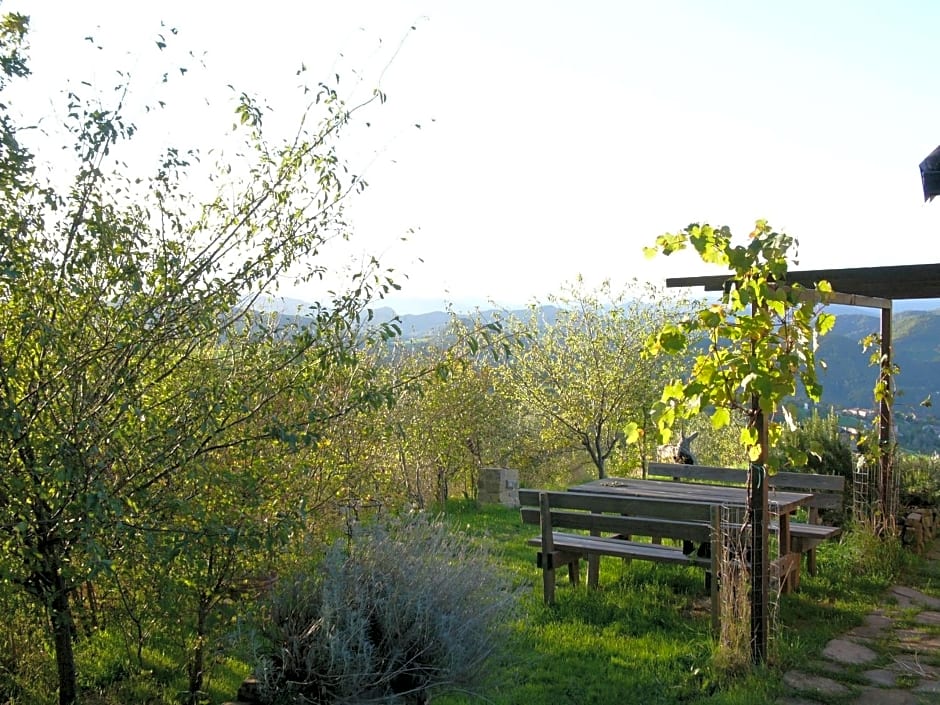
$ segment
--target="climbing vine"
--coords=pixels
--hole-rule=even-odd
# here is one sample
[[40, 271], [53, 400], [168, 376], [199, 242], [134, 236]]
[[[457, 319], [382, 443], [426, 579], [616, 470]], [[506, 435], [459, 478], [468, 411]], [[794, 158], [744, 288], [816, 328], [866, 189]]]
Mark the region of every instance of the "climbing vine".
[[[716, 430], [731, 424], [737, 418], [745, 419], [739, 438], [749, 462], [758, 462], [762, 454], [759, 415], [765, 417], [770, 447], [779, 443], [782, 429], [796, 427], [796, 415], [791, 403], [801, 389], [810, 401], [819, 401], [822, 389], [817, 376], [817, 340], [832, 329], [836, 317], [822, 310], [832, 291], [827, 281], [817, 282], [814, 290], [787, 280], [788, 267], [798, 242], [789, 235], [775, 231], [763, 220], [758, 220], [746, 244], [733, 244], [730, 228], [693, 223], [680, 232], [660, 235], [653, 247], [644, 248], [648, 258], [661, 254], [668, 256], [691, 247], [703, 261], [731, 270], [718, 300], [710, 302], [678, 322], [668, 322], [647, 339], [644, 354], [650, 358], [664, 354], [689, 356], [688, 373], [669, 382], [651, 411], [663, 443], [669, 443], [676, 422], [705, 412]], [[805, 452], [795, 448], [781, 448], [790, 462], [799, 466], [806, 462]], [[627, 436], [636, 439], [637, 428], [627, 428]]]

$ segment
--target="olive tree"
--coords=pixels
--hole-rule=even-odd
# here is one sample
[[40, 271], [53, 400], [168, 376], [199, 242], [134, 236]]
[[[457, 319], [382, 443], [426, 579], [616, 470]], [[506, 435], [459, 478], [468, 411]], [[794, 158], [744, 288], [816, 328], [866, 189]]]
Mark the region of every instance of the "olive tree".
[[[443, 340], [430, 345], [404, 350], [396, 363], [396, 374], [413, 375], [416, 370], [435, 366], [439, 373], [419, 387], [412, 386], [387, 413], [384, 424], [388, 434], [388, 447], [395, 450], [398, 475], [403, 486], [408, 488], [411, 500], [422, 506], [431, 495], [442, 504], [449, 498], [451, 483], [462, 481], [465, 496], [475, 497], [479, 470], [486, 465], [503, 465], [510, 461], [512, 444], [510, 437], [515, 427], [513, 411], [498, 381], [498, 361], [485, 351], [458, 360]], [[449, 336], [458, 335], [468, 324], [455, 318], [449, 328]], [[469, 325], [478, 328], [487, 325], [478, 321]]]
[[[625, 444], [624, 429], [629, 423], [634, 430], [642, 430], [650, 424], [649, 410], [659, 396], [664, 382], [671, 377], [673, 362], [642, 356], [648, 334], [677, 318], [684, 304], [649, 286], [642, 287], [638, 284], [616, 293], [607, 281], [595, 292], [585, 291], [583, 283], [579, 282], [552, 300], [554, 320], [546, 319], [543, 307], [531, 306], [528, 319], [512, 318], [506, 326], [524, 345], [505, 368], [513, 393], [519, 404], [542, 420], [542, 440], [551, 446], [586, 455], [600, 478], [606, 477], [608, 462], [618, 449], [626, 453], [635, 452]], [[641, 452], [630, 459], [639, 464], [647, 460], [651, 448], [641, 444]], [[652, 439], [656, 434], [648, 433], [643, 439]]]

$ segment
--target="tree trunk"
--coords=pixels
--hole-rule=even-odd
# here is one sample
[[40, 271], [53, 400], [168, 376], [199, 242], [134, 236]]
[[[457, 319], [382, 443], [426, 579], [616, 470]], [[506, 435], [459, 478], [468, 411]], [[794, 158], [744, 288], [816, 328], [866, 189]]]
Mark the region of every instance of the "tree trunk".
[[446, 507], [446, 502], [449, 495], [449, 489], [445, 467], [439, 466], [437, 470], [437, 492], [442, 512]]
[[208, 617], [211, 608], [209, 603], [211, 599], [202, 595], [199, 602], [196, 629], [196, 641], [190, 658], [190, 662], [188, 667], [189, 683], [188, 698], [187, 702], [191, 705], [197, 705], [200, 701], [200, 696], [204, 681], [204, 671], [205, 649]]
[[77, 701], [77, 678], [73, 647], [74, 625], [69, 595], [56, 556], [47, 559], [54, 564], [46, 577], [51, 579], [48, 609], [53, 634], [59, 686], [59, 705], [74, 705]]

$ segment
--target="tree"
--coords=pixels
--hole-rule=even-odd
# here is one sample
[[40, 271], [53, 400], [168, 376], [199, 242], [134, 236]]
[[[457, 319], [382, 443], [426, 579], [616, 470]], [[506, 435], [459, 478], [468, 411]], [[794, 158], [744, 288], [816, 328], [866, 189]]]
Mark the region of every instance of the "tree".
[[[55, 649], [61, 704], [77, 701], [72, 597], [77, 585], [115, 569], [112, 552], [129, 526], [180, 527], [192, 507], [181, 501], [181, 488], [207, 486], [229, 453], [276, 442], [289, 449], [317, 439], [325, 422], [363, 405], [378, 403], [386, 396], [365, 378], [336, 394], [325, 384], [337, 369], [353, 367], [363, 342], [358, 325], [369, 302], [395, 285], [376, 263], [353, 279], [351, 287], [312, 307], [305, 323], [289, 330], [251, 312], [253, 303], [290, 273], [303, 282], [323, 275], [317, 256], [332, 237], [346, 234], [342, 216], [343, 201], [365, 184], [340, 161], [337, 139], [359, 110], [384, 98], [379, 90], [356, 107], [347, 105], [334, 87], [321, 83], [294, 139], [273, 141], [264, 131], [262, 108], [243, 94], [236, 107], [245, 162], [225, 165], [209, 182], [216, 194], [200, 207], [188, 180], [196, 154], [169, 147], [150, 178], [128, 172], [120, 151], [136, 133], [119, 89], [115, 100], [69, 92], [65, 122], [75, 160], [68, 182], [61, 176], [69, 165], [48, 166], [30, 151], [7, 105], [0, 104], [0, 439], [4, 467], [0, 477], [0, 582], [30, 596], [46, 611]], [[29, 73], [23, 52], [28, 18], [10, 13], [0, 22], [0, 91]], [[231, 538], [231, 525], [201, 535], [209, 543]], [[396, 331], [390, 326], [371, 330], [379, 344]]]
[[[466, 496], [475, 497], [479, 468], [506, 463], [510, 456], [510, 434], [514, 428], [513, 414], [508, 400], [498, 384], [497, 364], [490, 352], [482, 350], [475, 355], [458, 358], [442, 339], [424, 347], [403, 350], [395, 363], [396, 375], [413, 376], [417, 370], [435, 367], [439, 373], [420, 386], [412, 386], [386, 414], [385, 426], [388, 430], [389, 446], [395, 448], [402, 484], [410, 489], [411, 500], [422, 506], [427, 498], [426, 488], [434, 486], [433, 496], [442, 504], [450, 495], [450, 484], [462, 478]], [[486, 325], [480, 321], [468, 323], [454, 317], [446, 337], [459, 337], [467, 327], [480, 328]]]
[[799, 447], [806, 455], [807, 459], [805, 467], [788, 466], [781, 462], [781, 469], [809, 472], [819, 474], [831, 474], [842, 475], [850, 483], [855, 467], [852, 454], [853, 449], [847, 442], [840, 430], [839, 417], [831, 407], [826, 416], [821, 416], [818, 409], [814, 408], [810, 416], [800, 421], [795, 431], [783, 429], [784, 447]]
[[[584, 291], [580, 282], [561, 296], [550, 300], [558, 307], [555, 321], [544, 320], [537, 306], [532, 306], [528, 320], [511, 319], [508, 329], [527, 344], [506, 368], [515, 395], [521, 404], [544, 420], [543, 442], [587, 453], [599, 477], [605, 477], [608, 462], [618, 449], [625, 449], [623, 428], [632, 422], [632, 429], [641, 429], [650, 421], [647, 412], [657, 397], [664, 381], [669, 377], [672, 362], [641, 356], [649, 331], [664, 326], [679, 314], [682, 304], [649, 287], [644, 290], [636, 284], [630, 289], [615, 293], [607, 281], [595, 292]], [[644, 463], [649, 449], [642, 445], [643, 450], [635, 461]]]

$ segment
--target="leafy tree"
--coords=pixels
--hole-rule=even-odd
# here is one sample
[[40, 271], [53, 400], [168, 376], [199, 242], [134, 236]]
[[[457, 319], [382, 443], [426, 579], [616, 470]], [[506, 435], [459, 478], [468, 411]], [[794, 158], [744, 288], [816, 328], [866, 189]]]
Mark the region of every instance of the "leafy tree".
[[[442, 503], [450, 494], [451, 482], [462, 480], [465, 494], [475, 496], [479, 469], [484, 466], [506, 464], [511, 455], [510, 435], [515, 426], [510, 403], [499, 384], [496, 360], [486, 351], [469, 358], [459, 359], [439, 341], [425, 348], [404, 353], [398, 362], [397, 374], [414, 375], [416, 370], [435, 366], [439, 373], [421, 386], [413, 386], [386, 415], [390, 447], [395, 448], [401, 478], [410, 489], [411, 499], [422, 506], [427, 498], [426, 488], [434, 486], [433, 496]], [[450, 336], [457, 334], [468, 324], [454, 318], [450, 327]], [[477, 327], [485, 325], [479, 322], [469, 324]]]
[[[664, 381], [670, 377], [672, 362], [642, 356], [648, 334], [678, 317], [681, 304], [650, 287], [642, 290], [637, 284], [616, 294], [607, 281], [595, 292], [585, 292], [580, 282], [560, 296], [550, 299], [557, 307], [557, 316], [553, 322], [540, 317], [539, 308], [533, 305], [528, 320], [511, 319], [509, 328], [525, 345], [506, 368], [514, 394], [520, 404], [543, 420], [543, 442], [555, 447], [562, 447], [586, 453], [600, 478], [605, 477], [608, 463], [618, 449], [625, 451], [623, 429], [630, 422], [634, 430], [643, 429], [649, 421], [647, 411], [658, 397]], [[650, 448], [642, 445], [640, 454], [629, 459], [637, 463], [645, 461]]]
[[[304, 282], [324, 274], [317, 257], [332, 238], [344, 234], [342, 203], [364, 183], [341, 162], [336, 140], [356, 113], [384, 96], [379, 92], [351, 108], [330, 84], [312, 87], [315, 100], [292, 140], [271, 139], [264, 130], [262, 109], [244, 94], [236, 105], [245, 162], [225, 165], [208, 181], [216, 195], [200, 206], [187, 185], [195, 154], [168, 147], [150, 177], [131, 173], [122, 160], [122, 150], [136, 133], [119, 89], [115, 100], [69, 92], [65, 123], [75, 163], [50, 166], [31, 152], [7, 105], [0, 104], [0, 437], [4, 466], [0, 479], [0, 579], [3, 587], [30, 596], [46, 613], [55, 648], [61, 704], [78, 699], [73, 644], [76, 631], [72, 599], [77, 586], [116, 569], [113, 552], [130, 526], [143, 526], [175, 532], [206, 523], [189, 537], [203, 556], [240, 539], [237, 512], [218, 484], [237, 478], [217, 475], [230, 455], [278, 442], [285, 450], [317, 440], [326, 422], [364, 405], [380, 403], [387, 395], [364, 378], [339, 391], [328, 386], [337, 370], [354, 367], [363, 342], [358, 325], [369, 302], [395, 285], [376, 263], [355, 278], [351, 287], [312, 307], [304, 324], [288, 330], [252, 313], [253, 302], [289, 274]], [[28, 18], [10, 13], [0, 21], [0, 91], [29, 73], [23, 54]], [[395, 331], [390, 326], [371, 330], [380, 344]], [[201, 503], [183, 501], [206, 492]], [[238, 477], [240, 488], [252, 476]]]
[[512, 444], [507, 439], [512, 427], [506, 399], [495, 387], [493, 365], [499, 362], [498, 326], [481, 320], [454, 318], [449, 328], [433, 341], [397, 341], [385, 348], [360, 357], [361, 370], [366, 369], [388, 389], [398, 390], [393, 402], [361, 409], [331, 424], [319, 443], [315, 457], [306, 458], [311, 483], [323, 497], [328, 496], [349, 508], [408, 503], [420, 506], [447, 493], [453, 480], [463, 480], [466, 492], [473, 494], [478, 466], [503, 460]]

